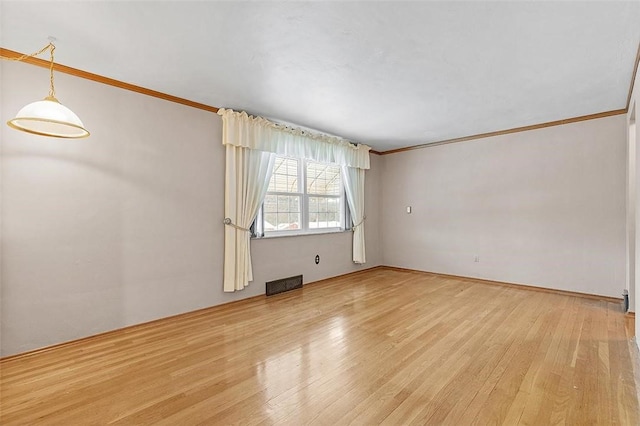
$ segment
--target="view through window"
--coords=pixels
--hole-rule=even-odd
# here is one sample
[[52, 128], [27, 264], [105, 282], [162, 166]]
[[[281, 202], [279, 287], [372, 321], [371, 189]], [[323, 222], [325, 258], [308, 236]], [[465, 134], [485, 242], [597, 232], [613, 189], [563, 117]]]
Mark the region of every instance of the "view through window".
[[325, 164], [293, 158], [277, 157], [275, 161], [273, 172], [263, 206], [262, 217], [264, 234], [273, 233], [318, 232], [344, 229], [345, 219], [345, 204], [344, 189], [342, 184], [340, 166], [332, 164]]

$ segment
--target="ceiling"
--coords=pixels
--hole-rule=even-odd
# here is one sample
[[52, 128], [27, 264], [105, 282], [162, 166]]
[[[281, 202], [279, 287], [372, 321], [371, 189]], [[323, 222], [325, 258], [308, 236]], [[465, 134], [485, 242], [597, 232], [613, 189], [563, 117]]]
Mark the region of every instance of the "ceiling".
[[640, 35], [640, 1], [628, 2], [348, 2], [102, 2], [0, 2], [0, 46], [22, 52], [33, 52], [45, 44], [49, 35], [57, 37], [56, 61], [62, 64], [209, 105], [236, 109], [332, 134], [369, 145], [381, 151], [625, 108]]

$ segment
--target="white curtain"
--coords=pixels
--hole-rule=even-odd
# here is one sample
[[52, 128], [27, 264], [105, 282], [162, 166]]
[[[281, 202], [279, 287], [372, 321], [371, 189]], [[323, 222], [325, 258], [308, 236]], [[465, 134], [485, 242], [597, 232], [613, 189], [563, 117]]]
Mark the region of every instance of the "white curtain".
[[349, 170], [343, 172], [348, 201], [354, 222], [354, 263], [365, 263], [364, 240], [364, 170], [370, 168], [369, 147], [361, 144], [356, 145], [339, 138], [312, 133], [271, 122], [261, 117], [255, 117], [228, 109], [221, 109], [217, 112], [223, 119], [223, 132], [222, 143], [226, 146], [225, 213], [224, 291], [242, 290], [253, 279], [250, 249], [250, 227], [264, 199], [272, 172], [275, 156], [280, 155], [308, 159], [320, 162], [337, 164]]
[[244, 289], [253, 279], [250, 248], [250, 228], [264, 199], [273, 169], [275, 154], [250, 149], [228, 144], [226, 148], [225, 194], [225, 233], [224, 274], [223, 287], [225, 292], [231, 292]]
[[342, 166], [342, 173], [347, 201], [350, 209], [353, 225], [353, 263], [366, 264], [364, 223], [366, 218], [365, 213], [364, 195], [365, 175], [365, 170], [346, 166]]
[[227, 109], [221, 109], [217, 112], [223, 118], [223, 144], [231, 144], [257, 150], [270, 152], [280, 155], [298, 158], [303, 158], [325, 163], [330, 163], [365, 169], [370, 169], [369, 151], [371, 147], [361, 144], [356, 145], [339, 138], [313, 133], [273, 123], [261, 117], [250, 116], [245, 112], [238, 112]]

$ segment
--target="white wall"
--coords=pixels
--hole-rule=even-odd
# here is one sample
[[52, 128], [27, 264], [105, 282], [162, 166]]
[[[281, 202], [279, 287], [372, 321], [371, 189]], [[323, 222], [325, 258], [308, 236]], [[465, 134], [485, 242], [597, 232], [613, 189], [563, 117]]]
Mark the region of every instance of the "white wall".
[[[617, 297], [625, 287], [625, 233], [626, 143], [624, 115], [610, 117], [512, 134], [403, 152], [384, 156], [382, 180], [382, 231], [384, 264], [421, 270]], [[405, 206], [413, 207], [412, 215], [405, 213]]]
[[636, 181], [638, 180], [637, 157], [638, 153], [635, 138], [635, 136], [630, 133], [636, 131], [629, 126], [629, 133], [627, 139], [627, 192], [626, 207], [627, 211], [626, 248], [626, 288], [629, 293], [629, 312], [635, 312], [635, 291], [636, 249], [636, 241], [637, 237], [636, 230], [636, 210], [637, 196]]
[[[634, 78], [634, 84], [629, 107], [626, 124], [628, 130], [630, 122], [635, 122], [634, 130], [636, 147], [640, 140], [640, 125], [638, 125], [638, 119], [640, 116], [640, 73], [637, 69]], [[640, 154], [640, 149], [636, 149], [636, 179], [635, 186], [632, 188], [635, 192], [635, 222], [633, 227], [629, 227], [630, 238], [633, 238], [633, 233], [635, 233], [636, 243], [636, 248], [638, 247], [640, 235], [638, 236], [640, 208], [640, 198], [638, 191], [640, 188], [640, 167], [638, 167], [638, 157]], [[640, 306], [640, 278], [637, 272], [640, 271], [640, 250], [635, 250], [635, 294], [634, 313], [636, 307]], [[640, 341], [637, 337], [637, 333], [640, 328], [640, 316], [636, 315], [635, 323], [636, 337], [636, 342], [640, 349]], [[631, 135], [627, 134], [628, 139]]]
[[637, 277], [636, 272], [640, 266], [640, 260], [637, 256], [636, 249], [640, 242], [640, 235], [637, 231], [637, 224], [640, 211], [638, 207], [638, 201], [637, 190], [640, 178], [638, 167], [640, 152], [637, 148], [635, 120], [628, 125], [627, 143], [628, 149], [627, 161], [628, 159], [627, 200], [627, 272], [627, 286], [629, 301], [629, 312], [635, 312], [635, 298]]
[[[93, 134], [90, 139], [75, 141], [44, 139], [0, 126], [1, 159], [0, 184], [0, 353], [4, 356], [113, 329], [264, 293], [264, 281], [302, 273], [309, 282], [381, 264], [619, 297], [625, 283], [625, 120], [624, 115], [468, 142], [435, 147], [372, 158], [372, 168], [367, 174], [367, 266], [351, 264], [351, 233], [257, 240], [252, 241], [255, 282], [241, 293], [222, 293], [222, 237], [224, 156], [220, 140], [220, 119], [214, 114], [57, 73], [58, 97], [79, 114]], [[1, 62], [0, 121], [4, 122], [22, 106], [47, 94], [47, 71], [30, 65]], [[314, 263], [315, 254], [322, 256], [320, 266]], [[414, 210], [410, 216], [404, 212], [409, 204]]]
[[[367, 173], [367, 265], [361, 266], [351, 263], [351, 233], [253, 241], [254, 282], [245, 290], [231, 294], [222, 292], [223, 206], [224, 151], [221, 144], [221, 120], [214, 114], [62, 74], [56, 74], [57, 97], [79, 115], [93, 135], [85, 140], [58, 140], [28, 135], [1, 125], [1, 192], [0, 353], [5, 356], [122, 327], [264, 293], [264, 281], [302, 273], [308, 282], [379, 265], [377, 214], [378, 158], [372, 158], [372, 170]], [[2, 124], [23, 105], [47, 95], [48, 71], [26, 64], [2, 62], [0, 91]], [[322, 256], [320, 266], [314, 263], [315, 254]]]

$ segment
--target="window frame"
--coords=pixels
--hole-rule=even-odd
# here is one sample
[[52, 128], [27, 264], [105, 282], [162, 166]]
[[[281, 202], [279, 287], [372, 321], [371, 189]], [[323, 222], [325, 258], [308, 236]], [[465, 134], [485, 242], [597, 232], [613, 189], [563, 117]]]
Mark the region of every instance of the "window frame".
[[[300, 216], [301, 225], [300, 229], [269, 231], [265, 231], [264, 226], [264, 200], [261, 206], [254, 222], [251, 228], [252, 238], [269, 238], [289, 236], [324, 234], [344, 232], [350, 229], [350, 214], [346, 198], [346, 194], [343, 181], [342, 170], [339, 171], [340, 180], [339, 195], [328, 195], [309, 193], [307, 190], [308, 167], [309, 163], [312, 163], [342, 167], [334, 163], [326, 163], [300, 158], [279, 155], [278, 158], [283, 158], [298, 161], [298, 173], [299, 189], [303, 192], [289, 192], [267, 191], [266, 195], [299, 196], [301, 209]], [[309, 228], [309, 221], [310, 214], [309, 209], [309, 200], [311, 197], [318, 198], [330, 198], [339, 200], [339, 208], [340, 226], [327, 228]]]

